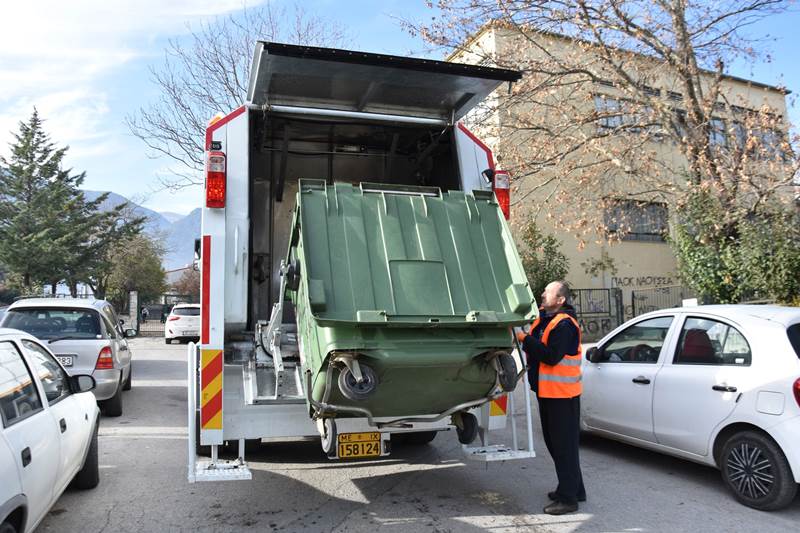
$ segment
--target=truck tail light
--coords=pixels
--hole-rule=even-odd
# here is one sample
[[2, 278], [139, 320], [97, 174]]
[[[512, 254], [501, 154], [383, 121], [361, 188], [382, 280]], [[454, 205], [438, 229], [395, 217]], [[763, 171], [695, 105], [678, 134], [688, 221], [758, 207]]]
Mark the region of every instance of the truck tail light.
[[225, 153], [218, 151], [211, 151], [207, 153], [206, 180], [205, 186], [206, 190], [206, 207], [211, 208], [224, 208], [226, 199], [226, 162]]
[[175, 321], [180, 319], [180, 316], [172, 316], [168, 318], [168, 321]]
[[507, 171], [501, 170], [497, 170], [494, 172], [493, 183], [493, 190], [502, 211], [507, 221], [510, 217], [510, 177]]
[[799, 378], [794, 382], [793, 387], [793, 391], [796, 402], [800, 408], [800, 378]]
[[113, 362], [112, 351], [110, 346], [106, 346], [101, 349], [99, 353], [95, 369], [99, 370], [108, 369], [113, 369]]

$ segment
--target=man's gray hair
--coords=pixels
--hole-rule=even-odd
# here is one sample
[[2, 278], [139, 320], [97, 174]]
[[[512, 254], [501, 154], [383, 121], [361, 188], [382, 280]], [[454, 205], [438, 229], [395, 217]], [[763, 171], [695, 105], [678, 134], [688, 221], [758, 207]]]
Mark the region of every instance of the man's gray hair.
[[557, 280], [556, 283], [558, 283], [559, 287], [557, 291], [557, 296], [561, 296], [565, 298], [565, 305], [571, 305], [571, 289], [569, 285], [566, 281], [562, 280]]

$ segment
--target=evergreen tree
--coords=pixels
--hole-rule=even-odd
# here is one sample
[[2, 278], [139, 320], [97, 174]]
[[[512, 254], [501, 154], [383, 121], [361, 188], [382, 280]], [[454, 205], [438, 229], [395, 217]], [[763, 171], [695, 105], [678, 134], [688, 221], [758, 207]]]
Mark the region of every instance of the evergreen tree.
[[51, 283], [62, 279], [57, 256], [59, 249], [56, 232], [67, 228], [59, 228], [64, 222], [64, 206], [75, 197], [77, 189], [84, 180], [85, 173], [73, 174], [71, 169], [63, 169], [62, 163], [68, 147], [56, 148], [44, 130], [38, 113], [35, 108], [28, 122], [20, 123], [20, 131], [14, 134], [10, 159], [0, 157], [0, 161], [6, 168], [6, 172], [0, 174], [0, 261], [9, 271], [19, 275], [23, 290], [29, 291], [38, 283]]

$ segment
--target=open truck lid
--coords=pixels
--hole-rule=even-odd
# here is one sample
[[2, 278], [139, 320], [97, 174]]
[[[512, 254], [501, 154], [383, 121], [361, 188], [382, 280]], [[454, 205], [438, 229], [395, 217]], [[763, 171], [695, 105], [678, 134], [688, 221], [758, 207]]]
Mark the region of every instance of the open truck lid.
[[412, 116], [456, 121], [503, 83], [520, 80], [521, 73], [517, 71], [464, 64], [336, 49], [265, 42], [258, 42], [255, 50], [248, 88], [248, 102], [255, 105], [285, 105]]
[[424, 326], [456, 327], [521, 325], [537, 317], [537, 307], [509, 229], [492, 193], [488, 191], [442, 191], [437, 188], [363, 183], [359, 186], [343, 183], [328, 185], [322, 180], [300, 180], [289, 261], [301, 275], [300, 297], [320, 325], [387, 326], [414, 327]]

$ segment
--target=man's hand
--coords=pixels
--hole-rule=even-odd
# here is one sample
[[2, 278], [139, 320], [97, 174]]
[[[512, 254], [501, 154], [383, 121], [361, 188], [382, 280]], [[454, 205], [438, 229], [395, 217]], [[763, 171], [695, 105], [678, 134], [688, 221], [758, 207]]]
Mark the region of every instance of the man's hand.
[[521, 343], [523, 342], [530, 332], [530, 326], [523, 326], [520, 330], [516, 332], [516, 337], [518, 342]]

